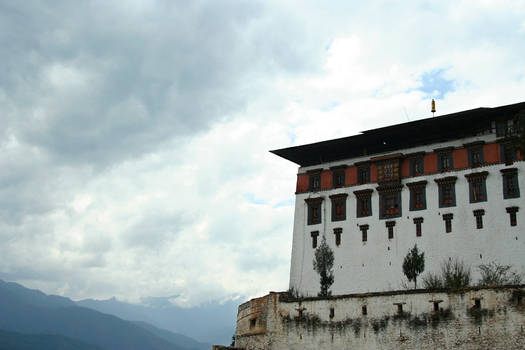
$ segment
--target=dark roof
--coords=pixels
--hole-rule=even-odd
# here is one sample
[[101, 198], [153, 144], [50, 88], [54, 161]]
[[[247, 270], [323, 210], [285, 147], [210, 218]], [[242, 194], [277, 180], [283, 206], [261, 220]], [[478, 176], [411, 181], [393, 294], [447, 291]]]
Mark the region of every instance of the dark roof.
[[365, 131], [358, 135], [329, 140], [315, 143], [269, 151], [301, 166], [308, 166], [368, 155], [391, 152], [402, 149], [452, 140], [476, 135], [480, 131], [491, 127], [491, 122], [495, 120], [502, 120], [511, 118], [520, 111], [525, 109], [525, 102], [491, 108], [478, 108], [436, 117], [418, 120]]

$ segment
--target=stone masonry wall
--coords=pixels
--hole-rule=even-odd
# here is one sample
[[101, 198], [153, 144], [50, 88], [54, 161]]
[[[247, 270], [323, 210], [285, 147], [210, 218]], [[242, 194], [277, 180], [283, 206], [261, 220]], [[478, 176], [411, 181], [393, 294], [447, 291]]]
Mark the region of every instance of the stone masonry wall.
[[264, 297], [252, 300], [239, 307], [235, 347], [247, 350], [271, 350], [388, 349], [525, 349], [525, 285], [512, 287], [472, 288], [455, 291], [442, 290], [438, 291], [417, 290], [345, 295], [326, 298], [312, 298], [294, 299], [286, 293], [271, 293]]

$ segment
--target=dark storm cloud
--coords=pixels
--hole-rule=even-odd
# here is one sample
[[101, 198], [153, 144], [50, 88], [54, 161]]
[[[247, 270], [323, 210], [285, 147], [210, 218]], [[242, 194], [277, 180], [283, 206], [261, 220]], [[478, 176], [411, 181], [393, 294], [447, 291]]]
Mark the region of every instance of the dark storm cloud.
[[[304, 66], [302, 46], [284, 40], [279, 31], [269, 30], [265, 25], [274, 25], [273, 20], [268, 23], [263, 19], [265, 9], [258, 2], [209, 2], [165, 1], [137, 3], [83, 2], [8, 2], [0, 5], [1, 37], [3, 63], [0, 76], [0, 93], [10, 108], [5, 116], [11, 133], [20, 140], [42, 148], [63, 162], [82, 162], [105, 165], [150, 151], [170, 138], [187, 136], [205, 129], [218, 118], [223, 119], [242, 109], [264, 75], [258, 72], [286, 69], [297, 70]], [[300, 34], [291, 24], [279, 28]]]

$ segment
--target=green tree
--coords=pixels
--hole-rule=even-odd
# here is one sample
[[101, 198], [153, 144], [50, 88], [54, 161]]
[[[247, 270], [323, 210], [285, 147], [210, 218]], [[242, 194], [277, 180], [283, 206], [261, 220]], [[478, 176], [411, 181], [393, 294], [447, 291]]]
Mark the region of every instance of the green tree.
[[410, 249], [404, 259], [402, 267], [403, 268], [403, 272], [409, 281], [414, 281], [414, 288], [417, 289], [417, 277], [423, 272], [425, 267], [424, 256], [424, 252], [420, 253], [418, 249], [417, 244], [411, 249]]
[[334, 254], [332, 250], [328, 245], [326, 241], [326, 237], [323, 236], [321, 243], [318, 247], [315, 252], [315, 257], [313, 261], [313, 267], [316, 272], [320, 275], [320, 283], [321, 289], [318, 295], [322, 297], [332, 295], [328, 288], [333, 284], [334, 280], [333, 272]]

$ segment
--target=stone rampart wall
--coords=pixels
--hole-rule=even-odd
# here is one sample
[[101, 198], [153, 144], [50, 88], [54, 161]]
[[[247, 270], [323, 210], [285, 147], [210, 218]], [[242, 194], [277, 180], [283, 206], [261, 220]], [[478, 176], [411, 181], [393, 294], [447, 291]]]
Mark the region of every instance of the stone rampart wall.
[[[271, 293], [265, 297], [251, 300], [252, 308], [245, 308], [239, 312], [235, 346], [248, 350], [278, 350], [380, 349], [521, 349], [525, 348], [525, 285], [494, 288], [472, 288], [455, 291], [405, 291], [359, 294], [321, 298], [293, 299], [286, 293]], [[255, 325], [252, 320], [258, 318]], [[257, 322], [265, 326], [260, 328]], [[250, 309], [255, 313], [250, 316]]]

